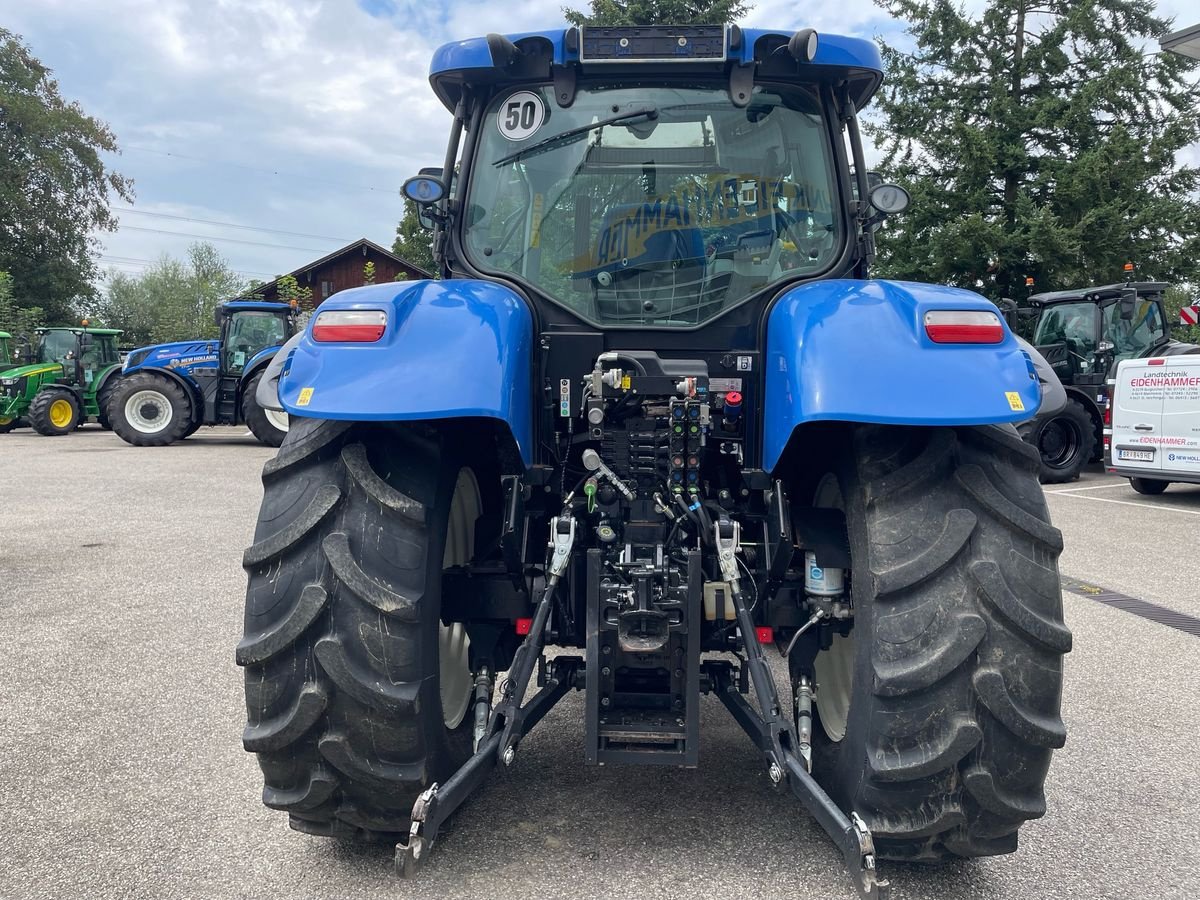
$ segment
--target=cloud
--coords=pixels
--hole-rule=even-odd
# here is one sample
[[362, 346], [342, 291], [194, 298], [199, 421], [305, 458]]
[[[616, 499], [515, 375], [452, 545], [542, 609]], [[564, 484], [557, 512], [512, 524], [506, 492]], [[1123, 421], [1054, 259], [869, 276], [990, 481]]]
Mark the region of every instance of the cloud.
[[[187, 216], [321, 235], [364, 236], [389, 246], [401, 211], [398, 185], [421, 166], [440, 163], [450, 118], [427, 86], [428, 59], [440, 43], [494, 31], [513, 32], [561, 26], [563, 0], [420, 2], [416, 0], [38, 0], [6, 11], [6, 26], [22, 34], [37, 56], [56, 71], [64, 95], [111, 124], [125, 152], [113, 162], [119, 171], [135, 178], [139, 210], [188, 211]], [[335, 241], [314, 242], [266, 231], [260, 233], [126, 215], [125, 226], [153, 225], [176, 235], [126, 229], [102, 237], [109, 257], [154, 260], [164, 251], [180, 257], [197, 234], [228, 239], [217, 245], [236, 268], [248, 272], [284, 272], [309, 260], [336, 247]], [[899, 27], [870, 0], [847, 0], [835, 5], [800, 5], [791, 0], [759, 0], [744, 25], [790, 28], [806, 27], [865, 36], [896, 34]], [[1181, 0], [1160, 3], [1160, 14], [1181, 16], [1180, 27], [1198, 16]]]

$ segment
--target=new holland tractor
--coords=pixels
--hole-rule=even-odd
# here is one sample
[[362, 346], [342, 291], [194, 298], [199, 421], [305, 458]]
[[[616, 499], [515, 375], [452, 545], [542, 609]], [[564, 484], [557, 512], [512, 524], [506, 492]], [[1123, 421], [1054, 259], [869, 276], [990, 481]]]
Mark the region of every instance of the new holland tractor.
[[203, 425], [246, 425], [260, 442], [278, 448], [289, 427], [286, 413], [260, 407], [255, 399], [259, 379], [278, 350], [295, 332], [296, 309], [290, 304], [249, 300], [234, 300], [221, 303], [214, 312], [220, 339], [177, 342], [134, 349], [126, 359], [120, 386], [112, 395], [108, 412], [114, 431], [127, 442], [139, 446], [162, 446], [188, 437]]
[[563, 29], [454, 42], [434, 54], [431, 87], [454, 117], [444, 164], [404, 183], [428, 222], [443, 280], [362, 286], [326, 300], [278, 368], [278, 402], [294, 418], [284, 446], [263, 471], [264, 496], [254, 541], [243, 557], [249, 581], [237, 662], [245, 667], [246, 749], [258, 755], [266, 803], [307, 834], [395, 840], [397, 868], [408, 875], [427, 857], [443, 824], [497, 765], [520, 765], [524, 737], [568, 691], [582, 690], [583, 761], [591, 765], [719, 766], [699, 745], [702, 697], [718, 700], [762, 755], [759, 774], [796, 797], [838, 845], [861, 897], [885, 896], [877, 859], [933, 862], [1014, 852], [1021, 824], [1046, 812], [1043, 786], [1052, 753], [1066, 738], [1060, 711], [1063, 654], [1070, 649], [1056, 565], [1062, 545], [1037, 480], [1039, 458], [1010, 424], [1033, 415], [1042, 397], [1033, 364], [989, 301], [959, 288], [869, 279], [874, 230], [909, 199], [897, 185], [869, 185], [857, 119], [884, 77], [877, 47], [856, 38], [715, 26]]
[[108, 399], [119, 380], [121, 366], [116, 340], [122, 331], [102, 328], [64, 326], [37, 329], [38, 345], [34, 362], [0, 371], [0, 433], [10, 431], [25, 421], [38, 433], [49, 437], [68, 434], [86, 422], [94, 420], [106, 429], [111, 427], [105, 410]]

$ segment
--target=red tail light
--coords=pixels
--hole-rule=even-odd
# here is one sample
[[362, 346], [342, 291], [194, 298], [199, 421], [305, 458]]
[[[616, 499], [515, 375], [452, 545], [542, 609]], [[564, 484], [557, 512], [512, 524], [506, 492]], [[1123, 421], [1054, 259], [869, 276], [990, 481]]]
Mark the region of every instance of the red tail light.
[[1167, 359], [1163, 358], [1152, 358], [1148, 360], [1148, 365], [1155, 366], [1165, 365]]
[[379, 340], [386, 330], [387, 318], [386, 312], [379, 310], [329, 310], [318, 313], [312, 328], [312, 337], [317, 342], [374, 342]]
[[768, 644], [772, 643], [774, 639], [772, 627], [755, 627], [756, 640], [761, 644]]
[[927, 334], [932, 341], [939, 343], [964, 343], [981, 344], [1000, 343], [1004, 337], [1003, 325], [996, 314], [985, 311], [951, 310], [931, 310], [925, 314], [924, 325]]

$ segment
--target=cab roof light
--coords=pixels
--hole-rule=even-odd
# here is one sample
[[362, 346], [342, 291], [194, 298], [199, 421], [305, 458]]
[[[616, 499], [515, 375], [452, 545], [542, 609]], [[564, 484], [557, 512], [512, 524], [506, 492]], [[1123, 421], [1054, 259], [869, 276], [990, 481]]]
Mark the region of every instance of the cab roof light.
[[1002, 342], [1004, 338], [1004, 328], [999, 318], [995, 313], [979, 310], [932, 310], [925, 313], [924, 324], [926, 333], [933, 342], [945, 344], [993, 344]]
[[355, 342], [368, 343], [378, 341], [385, 333], [387, 322], [387, 313], [381, 310], [326, 310], [318, 313], [312, 325], [312, 339], [318, 342]]

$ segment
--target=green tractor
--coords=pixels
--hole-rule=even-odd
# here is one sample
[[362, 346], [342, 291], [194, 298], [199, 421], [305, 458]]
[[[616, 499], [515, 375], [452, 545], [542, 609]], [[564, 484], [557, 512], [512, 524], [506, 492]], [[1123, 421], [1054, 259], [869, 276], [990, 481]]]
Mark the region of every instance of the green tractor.
[[112, 329], [65, 326], [36, 329], [39, 337], [36, 358], [32, 363], [0, 372], [0, 432], [10, 431], [25, 419], [39, 434], [50, 436], [66, 434], [93, 418], [104, 428], [110, 428], [105, 410], [109, 393], [118, 380], [121, 368], [116, 339], [122, 332]]

